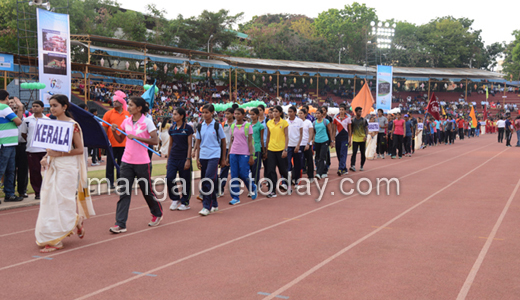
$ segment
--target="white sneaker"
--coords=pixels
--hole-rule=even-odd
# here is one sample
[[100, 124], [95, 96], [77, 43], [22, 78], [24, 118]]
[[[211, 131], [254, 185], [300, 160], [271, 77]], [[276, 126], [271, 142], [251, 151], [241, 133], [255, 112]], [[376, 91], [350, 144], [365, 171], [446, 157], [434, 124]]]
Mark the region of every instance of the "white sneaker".
[[182, 204], [177, 208], [180, 212], [181, 211], [189, 210], [190, 208], [190, 207], [183, 204]]
[[326, 174], [322, 174], [324, 175], [321, 175], [322, 180], [323, 178], [327, 178], [329, 176]]
[[177, 208], [178, 208], [180, 204], [179, 201], [172, 201], [172, 203], [170, 207], [170, 210], [173, 211], [177, 210]]
[[216, 197], [217, 195], [217, 198], [220, 198], [224, 196], [224, 195], [223, 191], [222, 193], [217, 193]]
[[97, 162], [98, 163], [92, 163], [91, 166], [98, 166], [101, 164]]
[[219, 210], [218, 207], [212, 207], [211, 209], [211, 213], [214, 213], [218, 211]]
[[200, 211], [199, 210], [199, 214], [203, 216], [206, 216], [210, 214], [210, 211], [208, 209], [204, 208]]

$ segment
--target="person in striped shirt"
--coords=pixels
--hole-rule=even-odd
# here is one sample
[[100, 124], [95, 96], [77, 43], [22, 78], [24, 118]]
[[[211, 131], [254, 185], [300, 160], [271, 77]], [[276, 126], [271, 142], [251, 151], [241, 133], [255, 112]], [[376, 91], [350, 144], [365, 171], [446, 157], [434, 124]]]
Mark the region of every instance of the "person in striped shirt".
[[5, 90], [0, 90], [0, 178], [4, 175], [4, 186], [5, 202], [22, 201], [24, 197], [19, 197], [15, 196], [15, 164], [16, 148], [18, 144], [18, 128], [22, 123], [24, 107], [18, 98], [14, 98], [17, 108], [16, 114], [9, 106], [9, 93]]

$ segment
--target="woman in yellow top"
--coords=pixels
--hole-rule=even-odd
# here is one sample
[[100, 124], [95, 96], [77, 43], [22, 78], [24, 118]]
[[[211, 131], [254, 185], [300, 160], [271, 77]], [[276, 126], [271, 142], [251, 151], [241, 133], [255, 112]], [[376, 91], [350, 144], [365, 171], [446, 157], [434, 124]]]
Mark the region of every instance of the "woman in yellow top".
[[289, 125], [287, 121], [283, 119], [283, 110], [281, 106], [276, 106], [270, 109], [270, 114], [272, 111], [273, 119], [267, 122], [268, 133], [267, 140], [267, 164], [264, 175], [269, 179], [269, 189], [270, 193], [266, 196], [269, 198], [277, 197], [276, 190], [278, 185], [277, 182], [278, 178], [277, 177], [276, 168], [277, 166], [281, 177], [285, 180], [282, 181], [281, 189], [286, 190], [290, 189], [287, 179], [288, 178], [287, 163], [286, 159], [287, 155], [288, 139], [289, 141], [288, 128]]

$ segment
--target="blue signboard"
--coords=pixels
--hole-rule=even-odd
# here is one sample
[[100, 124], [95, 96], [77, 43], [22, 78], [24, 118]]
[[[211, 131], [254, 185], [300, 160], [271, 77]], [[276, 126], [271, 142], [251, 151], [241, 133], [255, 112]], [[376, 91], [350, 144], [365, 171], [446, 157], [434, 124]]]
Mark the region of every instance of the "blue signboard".
[[0, 54], [0, 71], [14, 71], [14, 56], [9, 54]]

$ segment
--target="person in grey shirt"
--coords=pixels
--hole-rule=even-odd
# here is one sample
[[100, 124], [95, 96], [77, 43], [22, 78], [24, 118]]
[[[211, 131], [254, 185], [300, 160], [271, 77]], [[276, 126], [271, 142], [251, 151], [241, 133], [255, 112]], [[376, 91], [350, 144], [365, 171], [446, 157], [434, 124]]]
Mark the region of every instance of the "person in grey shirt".
[[376, 151], [377, 155], [377, 158], [385, 158], [386, 144], [386, 136], [385, 132], [388, 126], [388, 119], [383, 115], [383, 111], [382, 109], [378, 109], [378, 115], [377, 120], [379, 124], [379, 130], [377, 138], [377, 147]]

